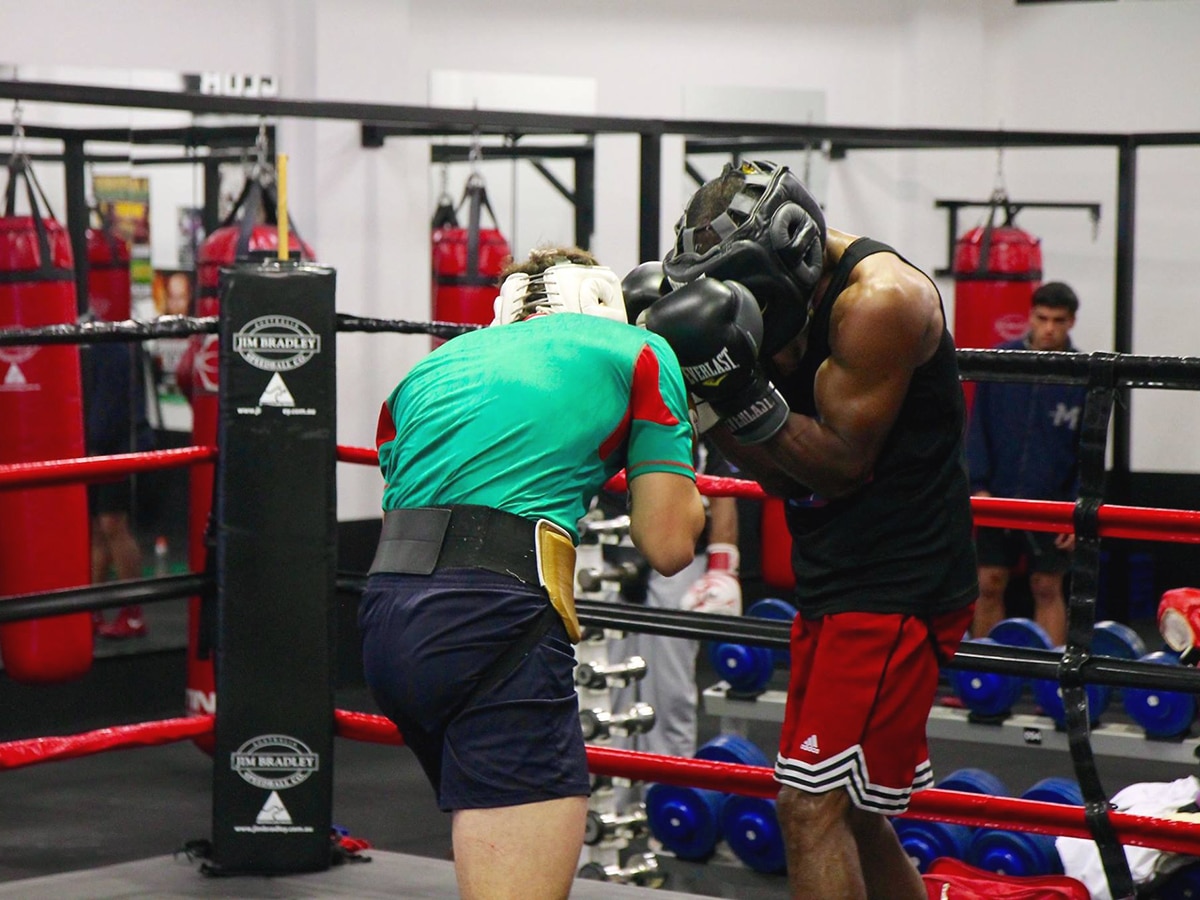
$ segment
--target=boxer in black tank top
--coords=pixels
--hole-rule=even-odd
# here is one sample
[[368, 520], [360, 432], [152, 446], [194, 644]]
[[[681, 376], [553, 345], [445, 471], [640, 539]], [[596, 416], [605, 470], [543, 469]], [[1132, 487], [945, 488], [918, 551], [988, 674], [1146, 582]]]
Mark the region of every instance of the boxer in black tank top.
[[885, 817], [903, 813], [913, 792], [934, 784], [924, 730], [942, 664], [953, 656], [969, 624], [977, 591], [968, 482], [963, 455], [964, 403], [940, 296], [931, 279], [885, 244], [827, 228], [819, 205], [788, 168], [754, 160], [728, 168], [693, 194], [676, 229], [676, 246], [663, 262], [664, 295], [645, 312], [645, 324], [665, 337], [676, 352], [703, 425], [728, 459], [786, 503], [799, 614], [792, 627], [790, 687], [775, 771], [781, 786], [777, 808], [785, 839], [792, 896], [924, 898], [924, 885]]

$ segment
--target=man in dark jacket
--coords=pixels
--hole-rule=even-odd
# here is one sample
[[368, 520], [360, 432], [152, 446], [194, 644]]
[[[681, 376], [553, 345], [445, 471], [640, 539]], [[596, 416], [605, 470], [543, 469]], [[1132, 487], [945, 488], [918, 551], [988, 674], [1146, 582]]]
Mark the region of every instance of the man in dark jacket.
[[[977, 387], [968, 431], [967, 454], [973, 495], [1046, 500], [1074, 500], [1077, 494], [1078, 435], [1086, 391], [1083, 386], [1046, 384], [982, 382]], [[1034, 618], [1056, 647], [1066, 641], [1066, 619], [1063, 584], [1075, 535], [980, 527], [976, 534], [980, 590], [971, 633], [982, 637], [1005, 616], [1005, 593], [1011, 573], [1024, 557], [1034, 602]], [[1062, 282], [1048, 282], [1033, 292], [1028, 333], [1021, 339], [1000, 344], [997, 348], [1045, 351], [1076, 351], [1069, 338], [1080, 302], [1072, 289]]]

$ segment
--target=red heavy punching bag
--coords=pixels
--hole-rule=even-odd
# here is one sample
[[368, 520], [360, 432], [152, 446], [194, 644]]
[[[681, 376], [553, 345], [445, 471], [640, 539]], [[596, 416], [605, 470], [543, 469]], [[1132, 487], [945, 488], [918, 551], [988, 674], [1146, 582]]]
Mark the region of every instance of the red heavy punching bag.
[[[1042, 261], [1040, 239], [1013, 226], [1005, 197], [997, 195], [992, 200], [986, 225], [969, 230], [956, 243], [952, 268], [955, 281], [955, 318], [954, 339], [957, 347], [988, 349], [999, 343], [1021, 337], [1027, 332], [1032, 295], [1042, 279]], [[998, 227], [993, 226], [996, 212], [1002, 205], [1006, 209], [1005, 225]], [[968, 382], [963, 385], [969, 408], [973, 396], [974, 385]]]
[[[27, 158], [15, 156], [9, 163], [4, 217], [0, 219], [0, 327], [40, 327], [77, 321], [73, 260], [68, 234], [53, 217]], [[0, 464], [83, 457], [85, 453], [80, 358], [76, 345], [0, 346]], [[0, 596], [88, 585], [90, 581], [90, 548], [86, 486], [79, 484], [0, 491]], [[0, 651], [7, 674], [16, 681], [32, 683], [60, 682], [80, 677], [91, 668], [93, 653], [92, 616], [87, 612], [0, 625]], [[18, 181], [24, 180], [31, 216], [15, 216]], [[39, 211], [38, 197], [47, 210], [44, 218]]]
[[[196, 316], [219, 316], [221, 268], [239, 263], [276, 257], [280, 251], [274, 185], [249, 177], [245, 187], [220, 227], [207, 237], [196, 252]], [[209, 448], [217, 443], [217, 406], [218, 336], [213, 334], [191, 336], [176, 373], [179, 386], [192, 404], [192, 444]], [[187, 711], [193, 715], [210, 715], [216, 712], [216, 681], [213, 675], [211, 639], [216, 629], [215, 609], [193, 596], [188, 607]], [[214, 468], [211, 463], [192, 466], [189, 478], [190, 507], [188, 534], [188, 564], [194, 572], [204, 572], [208, 564], [208, 550], [205, 541], [212, 504]], [[301, 238], [288, 218], [288, 256], [310, 262], [316, 259], [311, 248]], [[211, 751], [211, 739], [196, 742], [203, 748]]]
[[128, 243], [115, 232], [109, 223], [103, 223], [101, 228], [89, 228], [87, 232], [88, 267], [88, 307], [98, 321], [124, 321], [131, 318], [131, 255]]
[[[486, 325], [492, 322], [494, 301], [499, 292], [498, 277], [511, 251], [508, 243], [496, 226], [496, 218], [488, 200], [483, 178], [473, 173], [468, 179], [458, 210], [468, 204], [468, 227], [457, 227], [457, 210], [450, 207], [444, 195], [434, 216], [432, 238], [432, 321]], [[488, 212], [493, 228], [482, 228], [482, 214]], [[434, 349], [445, 341], [439, 338], [432, 338]]]

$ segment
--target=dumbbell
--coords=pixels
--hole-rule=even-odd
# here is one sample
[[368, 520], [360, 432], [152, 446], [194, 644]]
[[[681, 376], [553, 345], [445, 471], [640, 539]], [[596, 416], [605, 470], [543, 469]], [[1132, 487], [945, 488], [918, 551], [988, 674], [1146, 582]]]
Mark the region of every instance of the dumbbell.
[[646, 703], [638, 702], [623, 713], [617, 713], [599, 708], [581, 709], [579, 715], [584, 739], [588, 741], [608, 737], [613, 734], [628, 736], [648, 732], [655, 724], [655, 713], [653, 707]]
[[778, 819], [775, 800], [765, 798], [731, 795], [725, 799], [720, 816], [720, 826], [726, 842], [737, 857], [752, 870], [767, 874], [778, 874], [786, 871], [786, 853], [781, 829]]
[[[921, 873], [927, 872], [933, 860], [943, 857], [964, 859], [977, 829], [968, 826], [898, 817], [890, 820], [904, 850]], [[995, 796], [1008, 796], [1007, 788], [999, 778], [986, 770], [967, 767], [955, 771], [937, 783], [939, 789]]]
[[[996, 829], [979, 829], [972, 839], [967, 851], [966, 862], [979, 868], [999, 874], [1018, 877], [1063, 874], [1062, 862], [1056, 849], [1054, 836]], [[1079, 806], [1083, 804], [1082, 794], [1077, 782], [1064, 778], [1053, 777], [1042, 779], [1021, 794], [1021, 799]]]
[[[727, 682], [734, 693], [746, 695], [757, 695], [762, 693], [769, 683], [776, 665], [786, 666], [790, 664], [790, 655], [788, 651], [728, 642], [717, 642], [710, 645], [709, 654], [710, 661], [720, 678]], [[792, 621], [797, 614], [796, 608], [782, 600], [767, 598], [752, 605], [747, 611], [747, 616], [778, 621]]]
[[[1066, 725], [1066, 712], [1059, 682], [1052, 679], [1034, 679], [1032, 683], [1033, 691], [1037, 704], [1060, 728]], [[1095, 725], [1100, 717], [1107, 709], [1111, 701], [1113, 692], [1111, 686], [1101, 684], [1089, 683], [1084, 686], [1087, 699], [1089, 723]], [[1059, 647], [1055, 650], [1061, 654], [1066, 648]]]
[[[646, 792], [646, 804], [651, 832], [671, 853], [684, 860], [703, 860], [710, 856], [722, 834], [721, 817], [727, 795], [714, 790], [659, 784], [654, 784]], [[694, 758], [712, 761], [764, 766], [769, 765], [762, 751], [744, 737], [734, 734], [722, 734], [712, 739], [698, 750]]]
[[654, 888], [662, 887], [666, 880], [666, 873], [661, 870], [656, 856], [650, 852], [631, 856], [624, 867], [614, 865], [606, 866], [597, 862], [588, 863], [578, 870], [577, 877], [581, 879], [596, 880]]
[[[1193, 694], [1150, 688], [1125, 687], [1122, 692], [1123, 703], [1127, 712], [1136, 723], [1143, 728], [1148, 738], [1167, 740], [1177, 739], [1186, 735], [1196, 714], [1196, 698]], [[1178, 656], [1168, 651], [1155, 651], [1141, 657], [1141, 661], [1154, 664], [1176, 666], [1181, 665]]]
[[[992, 672], [972, 671], [953, 669], [949, 673], [952, 690], [970, 712], [976, 716], [984, 718], [1007, 716], [1019, 698], [1023, 688], [1023, 681], [1020, 677]], [[998, 646], [998, 642], [990, 637], [969, 639], [963, 642], [985, 646]]]
[[648, 815], [644, 804], [639, 803], [632, 806], [623, 814], [603, 813], [596, 810], [588, 810], [585, 828], [584, 845], [592, 846], [617, 839], [630, 840], [642, 836], [648, 829]]
[[1032, 619], [1017, 617], [1002, 620], [992, 627], [987, 636], [1002, 645], [1034, 649], [1052, 649], [1053, 643], [1048, 633]]
[[[957, 672], [953, 681], [965, 706], [975, 715], [981, 717], [1006, 716], [1020, 696], [1028, 680], [1017, 676], [994, 673]], [[997, 623], [981, 641], [991, 641], [998, 645], [1050, 650], [1053, 645], [1048, 633], [1032, 619], [1018, 617], [1005, 619]]]
[[[791, 624], [798, 614], [797, 608], [792, 603], [776, 598], [765, 598], [750, 605], [745, 614], [750, 617], [783, 622]], [[786, 649], [771, 649], [775, 667], [786, 669], [790, 666], [790, 651]]]
[[593, 519], [584, 519], [578, 524], [582, 535], [595, 535], [601, 537], [622, 537], [628, 535], [630, 527], [630, 517], [626, 514], [605, 520]]
[[1093, 630], [1091, 649], [1093, 655], [1136, 661], [1146, 654], [1147, 648], [1138, 633], [1127, 625], [1111, 620], [1104, 620], [1095, 624]]
[[720, 642], [709, 645], [709, 659], [718, 676], [728, 684], [732, 693], [748, 696], [757, 696], [766, 690], [774, 671], [774, 659], [770, 648], [733, 643]]
[[635, 563], [629, 561], [608, 565], [600, 569], [594, 568], [581, 568], [576, 575], [577, 582], [580, 589], [587, 592], [593, 592], [601, 589], [603, 582], [613, 582], [623, 587], [633, 584], [641, 577], [641, 571]]
[[576, 666], [574, 677], [577, 686], [594, 690], [600, 690], [612, 687], [624, 687], [645, 677], [647, 670], [647, 663], [643, 657], [634, 655], [619, 663], [581, 662]]
[[[1145, 643], [1135, 630], [1127, 625], [1111, 620], [1104, 620], [1094, 624], [1091, 649], [1093, 655], [1134, 661], [1139, 659], [1147, 653]], [[1115, 701], [1122, 696], [1119, 688], [1112, 687], [1112, 697]]]

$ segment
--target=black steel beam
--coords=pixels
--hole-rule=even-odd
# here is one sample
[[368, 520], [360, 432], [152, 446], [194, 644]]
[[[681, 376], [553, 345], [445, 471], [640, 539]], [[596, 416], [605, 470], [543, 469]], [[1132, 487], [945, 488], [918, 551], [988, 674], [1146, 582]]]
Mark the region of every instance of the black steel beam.
[[662, 164], [661, 133], [643, 132], [640, 136], [639, 182], [640, 188], [639, 217], [639, 262], [660, 259], [659, 224], [661, 220], [661, 196], [660, 192]]
[[89, 310], [89, 267], [87, 232], [90, 216], [86, 188], [86, 168], [83, 139], [77, 137], [64, 142], [63, 160], [65, 171], [65, 223], [72, 248], [76, 289], [77, 315], [82, 316]]
[[377, 129], [380, 138], [395, 134], [519, 134], [542, 133], [575, 134], [619, 133], [672, 134], [749, 139], [787, 139], [798, 142], [834, 142], [861, 149], [1001, 147], [1050, 147], [1119, 146], [1131, 139], [1136, 143], [1200, 144], [1200, 132], [1135, 135], [1107, 132], [1019, 131], [941, 128], [903, 128], [615, 117], [448, 108], [337, 101], [223, 97], [178, 92], [0, 80], [0, 98], [38, 102], [178, 110], [196, 113], [327, 119], [359, 121]]
[[594, 153], [574, 157], [575, 191], [577, 198], [585, 198], [584, 202], [577, 201], [574, 206], [575, 214], [574, 226], [577, 246], [585, 250], [590, 250], [592, 237], [595, 230], [595, 162]]
[[[1136, 226], [1136, 188], [1137, 150], [1131, 141], [1118, 148], [1117, 210], [1115, 248], [1114, 349], [1117, 353], [1133, 353], [1133, 306]], [[1113, 475], [1109, 490], [1115, 502], [1128, 502], [1130, 486], [1131, 456], [1131, 397], [1127, 391], [1119, 396], [1113, 412], [1112, 467]]]
[[[569, 159], [590, 158], [594, 156], [594, 144], [589, 143], [576, 145], [561, 145], [491, 146], [481, 145], [477, 147], [481, 160], [532, 159]], [[464, 144], [439, 144], [431, 146], [431, 159], [433, 163], [461, 162], [470, 160], [470, 154], [473, 148]]]
[[[210, 126], [196, 125], [166, 128], [137, 129], [121, 127], [91, 127], [83, 128], [31, 125], [27, 123], [24, 127], [26, 137], [31, 139], [72, 140], [83, 140], [107, 143], [196, 147], [253, 147], [259, 131], [259, 125], [232, 125]], [[0, 135], [12, 135], [12, 123], [0, 123]], [[267, 125], [269, 138], [274, 130], [274, 125]]]

